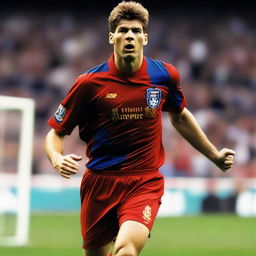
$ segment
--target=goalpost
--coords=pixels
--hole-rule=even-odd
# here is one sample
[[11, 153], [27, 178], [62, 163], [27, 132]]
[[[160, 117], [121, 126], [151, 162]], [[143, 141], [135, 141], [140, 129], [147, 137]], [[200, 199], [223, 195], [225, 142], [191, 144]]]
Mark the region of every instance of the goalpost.
[[[2, 208], [0, 208], [0, 212], [2, 219], [0, 222], [0, 233], [3, 229], [5, 220], [5, 215], [8, 210], [4, 209], [4, 202], [8, 204], [10, 200], [6, 193], [1, 194], [1, 190], [6, 192], [7, 185], [7, 179], [12, 180], [15, 176], [16, 184], [15, 193], [11, 196], [15, 198], [16, 204], [13, 209], [16, 218], [14, 230], [13, 234], [10, 235], [0, 234], [0, 246], [19, 246], [27, 244], [28, 239], [30, 208], [30, 179], [31, 175], [32, 159], [34, 120], [35, 105], [33, 99], [4, 96], [0, 96], [0, 174], [0, 203], [2, 200]], [[8, 113], [12, 111], [20, 112], [20, 121], [21, 119], [20, 127], [16, 127], [19, 131], [17, 170], [16, 174], [11, 174], [5, 173], [2, 163], [5, 156], [5, 133], [8, 122]]]

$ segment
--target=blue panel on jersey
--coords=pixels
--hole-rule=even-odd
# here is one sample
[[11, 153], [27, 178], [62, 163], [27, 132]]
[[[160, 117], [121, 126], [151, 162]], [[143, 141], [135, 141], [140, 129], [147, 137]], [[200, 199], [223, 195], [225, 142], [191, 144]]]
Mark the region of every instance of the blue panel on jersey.
[[99, 65], [87, 71], [86, 73], [93, 73], [104, 72], [109, 71], [108, 62], [106, 62], [104, 63]]
[[112, 169], [110, 168], [124, 161], [126, 157], [125, 155], [118, 155], [117, 156], [118, 152], [113, 152], [113, 154], [111, 154], [112, 150], [112, 142], [109, 140], [108, 135], [105, 129], [100, 129], [94, 137], [94, 143], [91, 151], [91, 155], [93, 156], [92, 160], [86, 165], [86, 167], [92, 170]]
[[93, 152], [99, 149], [103, 146], [108, 146], [112, 145], [112, 144], [108, 138], [108, 137], [107, 133], [105, 129], [102, 129], [98, 131], [94, 137], [94, 143], [92, 148], [92, 152]]
[[93, 170], [97, 171], [98, 170], [107, 169], [111, 169], [111, 167], [116, 165], [124, 161], [126, 157], [127, 156], [115, 156], [107, 155], [105, 152], [105, 155], [100, 157], [96, 157], [86, 165], [87, 168]]
[[170, 80], [170, 76], [164, 65], [161, 61], [155, 60], [149, 59], [151, 58], [146, 58], [147, 62], [147, 71], [150, 78], [150, 80], [153, 85], [164, 86], [168, 87], [169, 82]]

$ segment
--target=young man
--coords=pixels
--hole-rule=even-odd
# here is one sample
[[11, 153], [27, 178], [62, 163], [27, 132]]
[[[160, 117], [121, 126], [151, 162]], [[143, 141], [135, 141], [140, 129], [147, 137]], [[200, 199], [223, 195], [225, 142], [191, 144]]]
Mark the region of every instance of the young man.
[[147, 240], [161, 202], [161, 197], [163, 193], [163, 178], [159, 171], [159, 167], [163, 164], [164, 154], [161, 139], [161, 111], [169, 111], [171, 122], [181, 135], [197, 149], [212, 161], [224, 172], [232, 167], [234, 151], [227, 149], [217, 150], [208, 140], [193, 116], [186, 108], [186, 102], [180, 87], [180, 80], [178, 72], [172, 65], [143, 56], [143, 48], [148, 42], [148, 36], [146, 30], [148, 23], [148, 12], [141, 4], [134, 2], [122, 2], [115, 7], [109, 17], [109, 43], [114, 47], [114, 53], [108, 61], [88, 71], [77, 79], [67, 96], [62, 102], [54, 116], [50, 118], [49, 123], [53, 129], [47, 134], [45, 146], [46, 152], [55, 169], [65, 178], [69, 178], [78, 171], [78, 162], [82, 157], [73, 154], [63, 155], [63, 144], [65, 136], [71, 133], [75, 126], [79, 126], [80, 137], [87, 145], [87, 155], [89, 159], [81, 185], [81, 226], [84, 243], [85, 255], [90, 256], [108, 256], [114, 240], [113, 256], [138, 255]]

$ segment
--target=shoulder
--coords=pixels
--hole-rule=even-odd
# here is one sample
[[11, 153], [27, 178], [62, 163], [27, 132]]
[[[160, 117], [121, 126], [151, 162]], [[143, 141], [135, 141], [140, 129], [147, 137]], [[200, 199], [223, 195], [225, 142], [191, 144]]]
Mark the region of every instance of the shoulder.
[[172, 65], [166, 62], [158, 60], [153, 59], [146, 57], [147, 63], [147, 70], [150, 77], [153, 82], [156, 80], [161, 80], [161, 82], [165, 82], [178, 81], [180, 78], [178, 70]]
[[109, 70], [108, 62], [107, 61], [94, 67], [86, 71], [85, 74], [96, 74], [98, 73], [110, 71]]
[[108, 62], [105, 62], [101, 64], [94, 67], [90, 69], [78, 76], [75, 83], [80, 86], [83, 86], [87, 84], [91, 84], [89, 83], [94, 81], [93, 80], [99, 76], [101, 76], [104, 72], [108, 72], [109, 71]]
[[180, 76], [179, 72], [177, 68], [171, 64], [166, 62], [163, 62], [163, 63], [165, 66], [167, 70], [170, 75], [171, 79], [176, 81], [179, 80], [180, 80]]
[[160, 61], [161, 60], [152, 59], [148, 57], [145, 57], [147, 62], [147, 67], [148, 71], [155, 72], [162, 72], [160, 71], [164, 72], [165, 70], [164, 62]]

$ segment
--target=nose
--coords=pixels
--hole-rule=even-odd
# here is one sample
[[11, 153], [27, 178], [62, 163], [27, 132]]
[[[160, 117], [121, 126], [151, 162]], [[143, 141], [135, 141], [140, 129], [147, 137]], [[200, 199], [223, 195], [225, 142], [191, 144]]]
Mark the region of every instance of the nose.
[[127, 31], [126, 35], [126, 39], [129, 40], [133, 40], [134, 38], [134, 34], [131, 29]]

